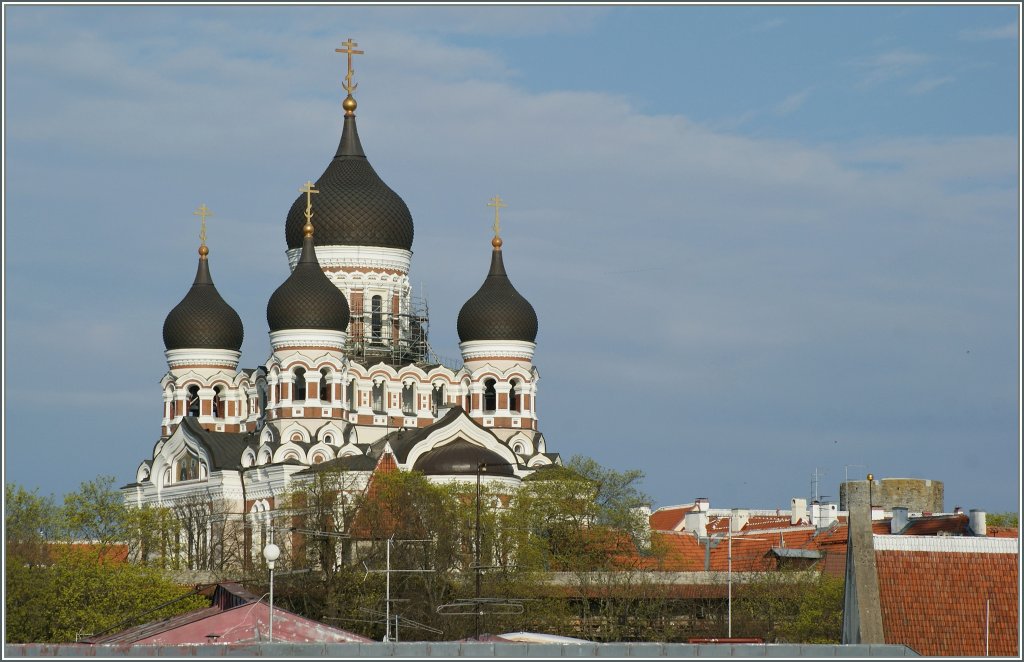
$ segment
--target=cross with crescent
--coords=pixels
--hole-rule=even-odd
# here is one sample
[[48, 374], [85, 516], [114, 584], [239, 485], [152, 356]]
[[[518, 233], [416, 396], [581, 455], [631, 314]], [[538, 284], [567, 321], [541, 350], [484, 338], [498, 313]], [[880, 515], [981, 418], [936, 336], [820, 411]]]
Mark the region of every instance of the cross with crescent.
[[363, 50], [354, 50], [359, 45], [350, 38], [341, 44], [344, 48], [334, 49], [338, 53], [343, 53], [347, 54], [347, 74], [344, 80], [343, 87], [349, 95], [357, 88], [358, 84], [352, 84], [352, 77], [354, 73], [352, 66], [352, 56], [364, 54]]
[[308, 180], [299, 190], [301, 192], [306, 194], [307, 200], [305, 215], [307, 222], [311, 223], [311, 219], [313, 215], [311, 201], [311, 195], [319, 193], [319, 191], [313, 188], [314, 186], [313, 182]]
[[200, 235], [201, 245], [205, 247], [206, 237], [206, 218], [213, 215], [206, 205], [202, 203], [193, 214], [201, 218], [201, 226]]
[[496, 237], [498, 237], [500, 233], [500, 209], [508, 206], [501, 200], [500, 195], [497, 195], [489, 201], [487, 205], [495, 208], [495, 218], [493, 228]]

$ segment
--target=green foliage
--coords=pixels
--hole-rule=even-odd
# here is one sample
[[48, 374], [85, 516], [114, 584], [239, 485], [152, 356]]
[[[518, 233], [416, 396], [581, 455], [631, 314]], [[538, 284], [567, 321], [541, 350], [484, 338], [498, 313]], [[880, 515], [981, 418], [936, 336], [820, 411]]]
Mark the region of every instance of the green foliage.
[[[66, 496], [63, 507], [58, 507], [52, 497], [41, 497], [12, 483], [5, 486], [5, 533], [6, 537], [5, 592], [6, 641], [22, 643], [74, 642], [76, 637], [96, 633], [188, 592], [167, 579], [158, 571], [125, 561], [133, 548], [128, 542], [138, 541], [140, 532], [151, 523], [154, 512], [126, 508], [110, 477], [83, 483], [81, 490]], [[207, 605], [206, 598], [192, 596], [126, 626]]]
[[844, 582], [841, 578], [813, 571], [794, 571], [778, 570], [761, 573], [756, 580], [734, 586], [733, 617], [733, 636], [758, 637], [769, 643], [838, 643], [841, 637]]
[[1012, 512], [1006, 512], [1002, 513], [986, 513], [986, 524], [992, 526], [1019, 527], [1019, 517], [1018, 513]]

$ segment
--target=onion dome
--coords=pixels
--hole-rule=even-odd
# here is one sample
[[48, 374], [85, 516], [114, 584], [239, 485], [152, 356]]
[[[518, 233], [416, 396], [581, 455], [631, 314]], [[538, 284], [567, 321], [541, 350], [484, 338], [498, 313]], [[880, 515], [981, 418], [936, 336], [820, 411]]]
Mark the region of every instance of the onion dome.
[[[371, 246], [411, 250], [414, 231], [412, 216], [406, 204], [377, 174], [365, 156], [358, 136], [354, 113], [355, 101], [350, 95], [345, 102], [346, 113], [341, 139], [336, 154], [316, 183], [319, 191], [316, 240], [316, 246]], [[286, 241], [289, 249], [298, 248], [302, 243], [303, 212], [305, 203], [301, 195], [289, 209], [286, 224]]]
[[457, 325], [458, 334], [462, 342], [481, 340], [512, 340], [534, 342], [538, 331], [538, 319], [532, 306], [514, 287], [507, 276], [503, 263], [500, 238], [495, 237], [492, 243], [494, 247], [489, 272], [482, 286], [463, 306], [458, 316]]
[[163, 327], [163, 339], [167, 350], [198, 348], [240, 351], [244, 336], [242, 321], [237, 313], [219, 294], [210, 275], [208, 260], [208, 249], [204, 243], [199, 250], [199, 264], [193, 285], [181, 302], [167, 315]]
[[427, 475], [476, 475], [481, 464], [488, 465], [480, 471], [482, 475], [514, 476], [514, 468], [499, 454], [480, 445], [461, 439], [454, 441], [429, 451], [416, 460], [413, 469]]
[[283, 284], [270, 297], [267, 307], [267, 319], [271, 332], [296, 329], [318, 329], [345, 332], [349, 324], [350, 312], [346, 296], [326, 277], [317, 260], [313, 240], [313, 225], [306, 220], [301, 255], [293, 271]]

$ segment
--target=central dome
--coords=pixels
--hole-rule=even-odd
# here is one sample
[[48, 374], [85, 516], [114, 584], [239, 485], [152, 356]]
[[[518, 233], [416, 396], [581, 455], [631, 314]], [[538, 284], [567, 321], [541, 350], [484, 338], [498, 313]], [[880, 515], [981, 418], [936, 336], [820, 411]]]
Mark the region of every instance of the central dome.
[[[354, 116], [346, 116], [337, 154], [314, 185], [318, 188], [315, 246], [370, 246], [411, 250], [414, 231], [412, 216], [406, 204], [377, 174], [366, 158], [358, 137]], [[289, 250], [302, 246], [305, 200], [301, 194], [289, 209], [286, 224], [286, 239]]]

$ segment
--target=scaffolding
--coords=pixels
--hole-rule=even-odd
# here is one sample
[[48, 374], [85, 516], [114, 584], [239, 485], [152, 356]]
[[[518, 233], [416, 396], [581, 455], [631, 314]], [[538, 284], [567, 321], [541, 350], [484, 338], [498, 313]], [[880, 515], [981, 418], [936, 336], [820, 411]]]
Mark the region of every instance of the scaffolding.
[[405, 301], [404, 310], [395, 311], [385, 309], [379, 300], [361, 301], [357, 310], [354, 305], [350, 311], [348, 338], [345, 349], [347, 356], [365, 366], [383, 362], [394, 367], [411, 364], [415, 364], [421, 367], [444, 365], [455, 370], [462, 367], [449, 359], [444, 359], [433, 352], [429, 342], [429, 306], [425, 297], [410, 296]]

